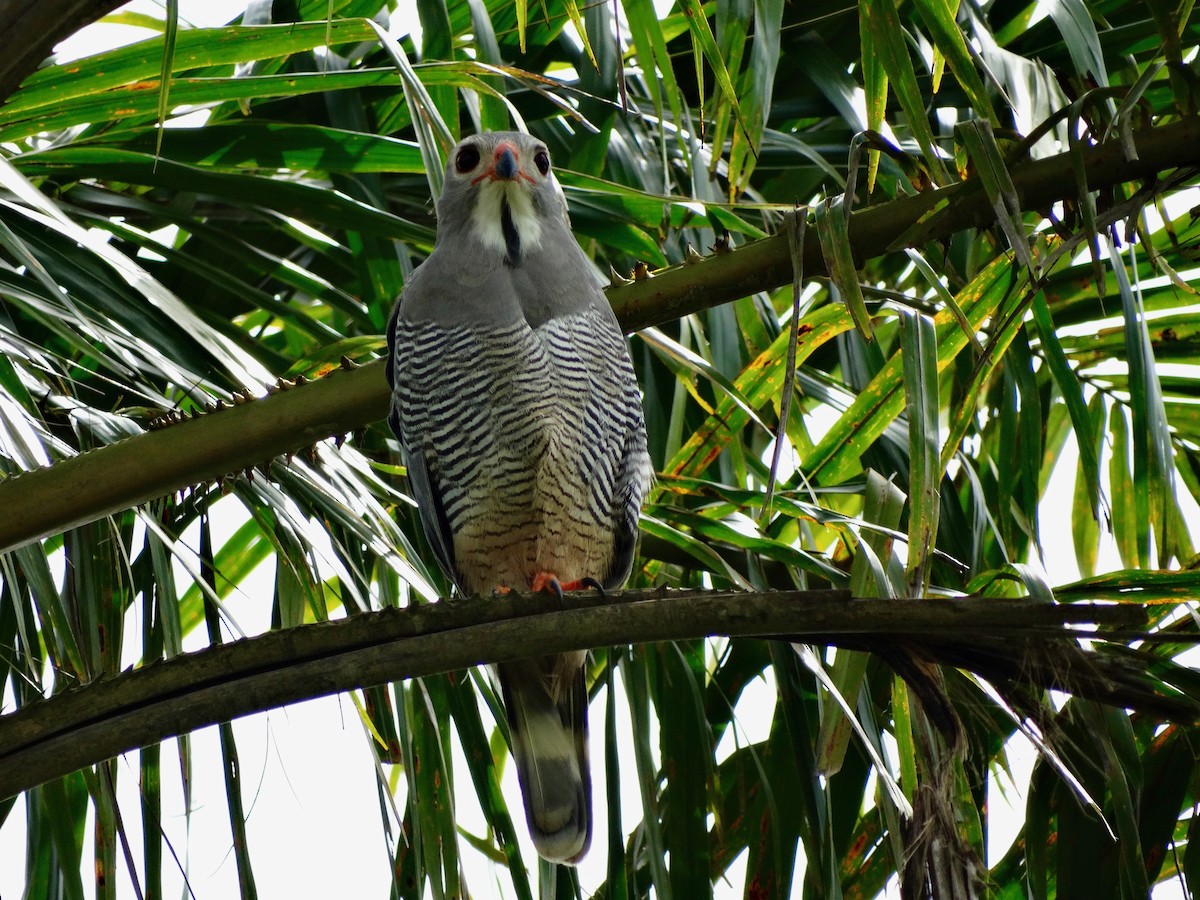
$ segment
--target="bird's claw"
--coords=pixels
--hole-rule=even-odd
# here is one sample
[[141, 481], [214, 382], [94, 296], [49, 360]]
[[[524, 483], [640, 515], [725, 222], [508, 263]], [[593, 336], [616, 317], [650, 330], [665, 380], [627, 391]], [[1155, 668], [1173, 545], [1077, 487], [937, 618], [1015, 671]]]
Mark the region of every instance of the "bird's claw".
[[582, 579], [579, 582], [581, 586], [590, 588], [595, 590], [601, 599], [607, 599], [607, 594], [602, 584], [597, 580], [589, 576]]
[[531, 590], [534, 592], [545, 592], [554, 594], [560, 602], [564, 599], [564, 587], [555, 574], [543, 572], [539, 572], [533, 578], [531, 584]]
[[531, 587], [532, 592], [545, 592], [554, 594], [560, 601], [564, 599], [565, 592], [582, 590], [586, 588], [595, 590], [603, 599], [607, 596], [603, 587], [599, 581], [589, 576], [563, 584], [553, 573], [539, 572], [532, 578]]

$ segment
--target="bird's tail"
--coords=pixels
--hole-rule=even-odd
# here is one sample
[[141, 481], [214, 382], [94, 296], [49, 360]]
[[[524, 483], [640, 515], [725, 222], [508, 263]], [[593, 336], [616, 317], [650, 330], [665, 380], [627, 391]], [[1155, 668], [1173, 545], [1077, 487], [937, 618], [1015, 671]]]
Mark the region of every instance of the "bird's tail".
[[537, 853], [549, 861], [574, 864], [587, 852], [591, 837], [591, 790], [587, 743], [587, 696], [582, 654], [563, 654], [500, 664], [497, 669], [511, 734], [513, 756], [516, 762], [528, 826]]

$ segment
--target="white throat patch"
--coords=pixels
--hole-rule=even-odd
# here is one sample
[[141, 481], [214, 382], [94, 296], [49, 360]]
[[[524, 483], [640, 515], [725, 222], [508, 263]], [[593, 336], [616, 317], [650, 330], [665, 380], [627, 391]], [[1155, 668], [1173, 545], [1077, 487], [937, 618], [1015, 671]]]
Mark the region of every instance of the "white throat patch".
[[522, 249], [527, 250], [538, 246], [542, 227], [529, 194], [530, 188], [518, 183], [487, 179], [478, 185], [478, 195], [472, 214], [472, 225], [475, 234], [486, 247], [503, 252], [507, 252], [507, 244], [502, 225], [502, 201], [507, 199], [512, 222], [520, 238]]

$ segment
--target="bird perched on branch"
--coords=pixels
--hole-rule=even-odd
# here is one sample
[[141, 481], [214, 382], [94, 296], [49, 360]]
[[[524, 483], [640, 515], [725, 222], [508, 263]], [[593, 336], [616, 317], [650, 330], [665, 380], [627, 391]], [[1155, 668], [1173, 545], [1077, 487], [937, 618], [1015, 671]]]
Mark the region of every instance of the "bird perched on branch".
[[[401, 442], [409, 481], [430, 544], [444, 569], [464, 594], [621, 587], [632, 568], [639, 509], [652, 477], [638, 386], [621, 329], [591, 266], [571, 233], [564, 197], [544, 143], [526, 134], [505, 132], [469, 136], [455, 147], [448, 161], [434, 250], [408, 281], [390, 322], [388, 375], [393, 391], [389, 423]], [[591, 837], [591, 791], [587, 750], [585, 652], [579, 651], [497, 665], [530, 833], [541, 857], [573, 864], [585, 854]]]

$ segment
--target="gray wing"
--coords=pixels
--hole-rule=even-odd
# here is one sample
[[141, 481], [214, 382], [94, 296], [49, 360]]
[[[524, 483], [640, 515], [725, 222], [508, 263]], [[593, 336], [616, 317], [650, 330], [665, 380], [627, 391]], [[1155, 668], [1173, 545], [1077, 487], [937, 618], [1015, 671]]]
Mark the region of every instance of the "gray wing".
[[447, 515], [441, 486], [430, 470], [431, 457], [425, 452], [423, 429], [418, 428], [408, 402], [413, 386], [397, 381], [401, 355], [422, 352], [413, 342], [411, 333], [406, 329], [404, 336], [400, 334], [400, 306], [398, 302], [389, 319], [387, 330], [388, 354], [386, 373], [392, 397], [388, 420], [389, 426], [400, 442], [413, 498], [416, 502], [424, 531], [438, 561], [448, 576], [454, 580], [461, 590], [463, 586], [455, 564], [451, 526]]
[[[630, 430], [626, 441], [622, 464], [617, 483], [616, 495], [617, 501], [613, 556], [609, 571], [601, 582], [605, 590], [615, 590], [621, 587], [628, 578], [633, 564], [639, 532], [639, 516], [643, 500], [652, 480], [652, 469], [648, 455], [644, 425]], [[636, 409], [640, 421], [642, 411], [639, 403]]]
[[579, 479], [589, 496], [585, 499], [591, 518], [609, 530], [613, 540], [612, 554], [606, 571], [594, 573], [605, 589], [618, 589], [628, 577], [633, 562], [638, 534], [638, 515], [654, 473], [648, 455], [644, 418], [639, 389], [625, 340], [602, 293], [597, 303], [583, 316], [557, 319], [542, 327], [551, 357], [556, 359], [561, 383], [570, 380], [572, 372], [586, 367], [587, 377], [579, 385], [583, 396], [574, 411], [579, 417]]

